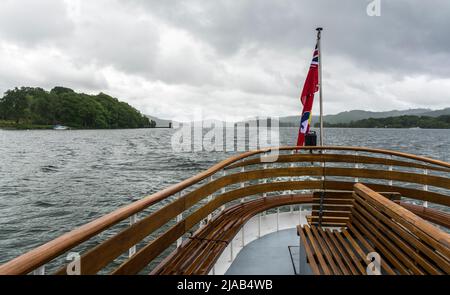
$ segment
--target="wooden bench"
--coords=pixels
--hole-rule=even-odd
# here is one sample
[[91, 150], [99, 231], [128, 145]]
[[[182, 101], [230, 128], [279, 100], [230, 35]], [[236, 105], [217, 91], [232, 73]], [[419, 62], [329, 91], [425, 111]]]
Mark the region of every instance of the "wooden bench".
[[181, 246], [176, 249], [157, 266], [150, 274], [169, 275], [181, 274], [183, 275], [208, 274], [224, 250], [233, 239], [242, 227], [250, 218], [263, 211], [280, 206], [306, 203], [310, 204], [312, 201], [312, 194], [304, 195], [283, 195], [261, 198], [237, 204], [228, 208], [194, 233], [194, 234], [183, 242]]
[[367, 274], [367, 266], [369, 265], [368, 254], [376, 251], [381, 257], [381, 273], [386, 274], [450, 274], [450, 235], [446, 233], [399, 205], [378, 193], [361, 184], [356, 184], [354, 188], [352, 204], [346, 224], [339, 229], [333, 229], [324, 226], [320, 227], [316, 224], [298, 226], [298, 231], [301, 241], [301, 249], [305, 255], [313, 273], [329, 275]]
[[[351, 219], [351, 210], [353, 206], [353, 191], [328, 191], [324, 192], [313, 192], [313, 199], [311, 215], [306, 217], [309, 224], [318, 225], [321, 218], [321, 225], [331, 227], [345, 227]], [[401, 195], [396, 192], [380, 192], [380, 194], [393, 201], [400, 201]], [[319, 215], [321, 204], [322, 202], [322, 218]]]

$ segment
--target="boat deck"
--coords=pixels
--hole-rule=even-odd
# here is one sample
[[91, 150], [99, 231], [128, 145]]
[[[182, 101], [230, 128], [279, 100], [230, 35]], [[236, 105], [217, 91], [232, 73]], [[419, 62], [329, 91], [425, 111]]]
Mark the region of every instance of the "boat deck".
[[[306, 194], [304, 195], [286, 195], [266, 197], [240, 203], [227, 209], [215, 218], [211, 220], [207, 226], [202, 227], [167, 257], [152, 271], [152, 274], [207, 274], [212, 272], [214, 274], [222, 274], [227, 270], [230, 264], [234, 259], [237, 252], [245, 248], [247, 242], [258, 233], [259, 227], [260, 237], [271, 230], [263, 224], [262, 219], [258, 213], [268, 210], [275, 207], [305, 203], [310, 203], [312, 200], [312, 195]], [[295, 225], [304, 220], [305, 221], [304, 214], [287, 213], [287, 218], [289, 227], [295, 227]], [[272, 224], [279, 224], [273, 230], [281, 229], [279, 214], [270, 214], [279, 216]], [[298, 245], [299, 241], [298, 237], [296, 237], [297, 242], [288, 246]], [[257, 221], [249, 222], [256, 215]], [[236, 249], [237, 245], [241, 245], [240, 249]]]
[[[226, 275], [293, 275], [298, 273], [299, 265], [299, 239], [295, 228], [278, 231], [264, 236], [250, 243], [243, 248], [237, 256], [226, 273]], [[305, 263], [306, 259], [302, 259], [303, 267], [306, 271], [306, 274], [312, 274], [312, 273], [307, 263]]]
[[[194, 176], [118, 209], [40, 246], [0, 266], [0, 274], [67, 274], [70, 264], [63, 263], [55, 269], [67, 254], [93, 239], [101, 239], [80, 253], [78, 274], [94, 274], [107, 272], [113, 274], [144, 274], [151, 270], [151, 274], [191, 274], [258, 273], [263, 272], [294, 273], [295, 257], [302, 258], [294, 246], [302, 244], [301, 251], [305, 250], [310, 269], [314, 274], [330, 274], [365, 273], [370, 263], [368, 256], [376, 252], [381, 256], [381, 271], [393, 274], [450, 274], [450, 235], [428, 222], [447, 228], [450, 223], [449, 207], [450, 163], [401, 152], [361, 147], [328, 146], [324, 147], [300, 147], [292, 146], [251, 151], [228, 158]], [[281, 231], [296, 226], [299, 237], [293, 236]], [[272, 250], [263, 249], [262, 244], [274, 246]], [[157, 259], [159, 263], [155, 269], [151, 264]], [[251, 257], [264, 258], [261, 263]], [[297, 210], [300, 206], [306, 206], [307, 210]], [[110, 230], [113, 235], [102, 235]], [[333, 232], [323, 231], [331, 227]], [[383, 195], [388, 192], [393, 198]], [[275, 150], [278, 157], [272, 157]], [[305, 273], [301, 266], [299, 273]], [[335, 233], [336, 228], [344, 229]]]

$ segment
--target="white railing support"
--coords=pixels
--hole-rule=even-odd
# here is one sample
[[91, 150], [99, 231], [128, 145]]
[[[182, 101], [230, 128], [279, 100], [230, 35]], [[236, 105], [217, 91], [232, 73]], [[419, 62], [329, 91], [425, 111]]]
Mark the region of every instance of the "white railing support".
[[230, 260], [228, 261], [232, 262], [233, 260], [233, 242], [234, 238], [233, 238], [230, 243], [229, 245], [230, 247]]
[[301, 215], [303, 207], [303, 206], [299, 204], [299, 224], [301, 224]]
[[[213, 192], [212, 194], [208, 196], [208, 202], [211, 202], [213, 200], [214, 194]], [[208, 214], [207, 218], [207, 222], [209, 222], [212, 218], [212, 213], [211, 213], [209, 214]], [[212, 182], [213, 180], [213, 176], [210, 176], [209, 182]]]
[[[423, 207], [427, 208], [428, 206], [428, 201], [424, 201], [423, 203]], [[423, 185], [423, 189], [424, 191], [428, 191], [428, 185], [426, 184], [427, 185]], [[423, 173], [425, 174], [423, 175], [428, 175], [428, 169], [424, 169]]]
[[[221, 194], [227, 193], [226, 192], [226, 188], [224, 187], [223, 186], [221, 190]], [[225, 209], [226, 208], [225, 205], [223, 205], [220, 207], [220, 211], [223, 212]], [[226, 170], [223, 170], [223, 177], [225, 177], [227, 175]]]
[[[240, 187], [243, 188], [245, 187], [245, 183], [243, 182], [241, 182]], [[245, 197], [241, 198], [241, 202], [240, 200], [241, 203], [245, 202]], [[242, 173], [245, 172], [245, 167], [242, 167], [241, 170]]]
[[[267, 164], [264, 164], [263, 167], [264, 170], [268, 169], [267, 168]], [[267, 180], [265, 177], [263, 180], [264, 185], [266, 182], [267, 184]], [[266, 197], [267, 195], [267, 194], [265, 191], [263, 194], [264, 199]]]
[[[389, 186], [392, 186], [393, 185], [393, 181], [391, 180], [389, 180]], [[391, 164], [389, 167], [389, 171], [393, 171], [393, 167]], [[390, 155], [390, 159], [392, 160], [392, 155]]]
[[[324, 159], [321, 163], [321, 167], [325, 168], [325, 161]], [[325, 176], [323, 174], [321, 177], [321, 181], [324, 181], [325, 180]], [[325, 152], [327, 151], [323, 150], [321, 151], [322, 155], [326, 153]]]
[[[183, 236], [181, 236], [181, 237], [177, 239], [177, 248], [181, 246], [183, 240]], [[181, 222], [182, 218], [182, 213], [178, 214], [180, 215], [177, 215], [176, 222], [178, 222], [176, 223]]]
[[[294, 167], [294, 163], [292, 161], [290, 164], [291, 169], [292, 168]], [[295, 177], [290, 177], [290, 181], [293, 182], [294, 178]], [[295, 150], [292, 150], [291, 153], [293, 155], [295, 154]], [[293, 194], [293, 191], [291, 190], [288, 192], [291, 194]], [[291, 208], [291, 213], [292, 211], [292, 206]]]
[[[135, 215], [130, 216], [130, 226], [136, 223], [138, 219], [138, 218], [137, 214], [133, 214]], [[133, 246], [129, 249], [128, 254], [129, 257], [133, 256], [136, 252], [136, 245]]]
[[277, 218], [276, 222], [277, 220], [277, 231], [279, 231], [279, 207], [277, 207], [276, 220]]
[[258, 216], [258, 238], [262, 237], [261, 236], [261, 213], [259, 213]]
[[[359, 164], [356, 159], [357, 155], [358, 157], [358, 152], [355, 152], [355, 162], [356, 160], [354, 168], [357, 169], [359, 168]], [[359, 182], [359, 178], [357, 177], [355, 177], [354, 180], [355, 183], [358, 183]]]

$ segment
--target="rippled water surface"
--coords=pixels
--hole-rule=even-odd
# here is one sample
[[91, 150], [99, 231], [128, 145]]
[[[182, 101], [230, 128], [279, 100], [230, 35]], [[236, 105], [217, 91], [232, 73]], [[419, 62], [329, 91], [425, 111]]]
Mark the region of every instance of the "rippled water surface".
[[[194, 175], [234, 153], [215, 152], [173, 153], [171, 146], [171, 136], [174, 131], [169, 129], [140, 129], [136, 130], [26, 131], [10, 131], [0, 130], [0, 264], [77, 226], [92, 220], [119, 207]], [[447, 161], [450, 157], [450, 130], [380, 129], [328, 129], [325, 135], [326, 145], [344, 145], [377, 147], [413, 153]], [[292, 145], [296, 138], [297, 128], [281, 128], [281, 145]]]

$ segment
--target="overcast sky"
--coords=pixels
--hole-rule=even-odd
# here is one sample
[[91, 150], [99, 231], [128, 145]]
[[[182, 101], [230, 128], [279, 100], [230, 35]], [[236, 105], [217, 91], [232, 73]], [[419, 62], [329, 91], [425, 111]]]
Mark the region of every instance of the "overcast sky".
[[324, 26], [322, 43], [324, 92], [324, 113], [330, 114], [353, 109], [362, 109], [375, 111], [423, 107], [436, 109], [450, 106], [450, 0], [381, 0], [381, 15], [369, 17], [366, 12], [367, 0], [204, 0], [200, 1], [140, 0], [64, 0], [1, 0], [0, 5], [0, 92], [18, 86], [37, 86], [49, 89], [56, 85], [66, 86], [78, 91], [95, 94], [102, 91], [127, 102], [146, 114], [181, 120], [190, 119], [193, 112], [201, 109], [205, 117], [234, 120], [256, 115], [281, 116], [301, 113], [299, 97], [311, 58], [316, 36], [315, 27]]

